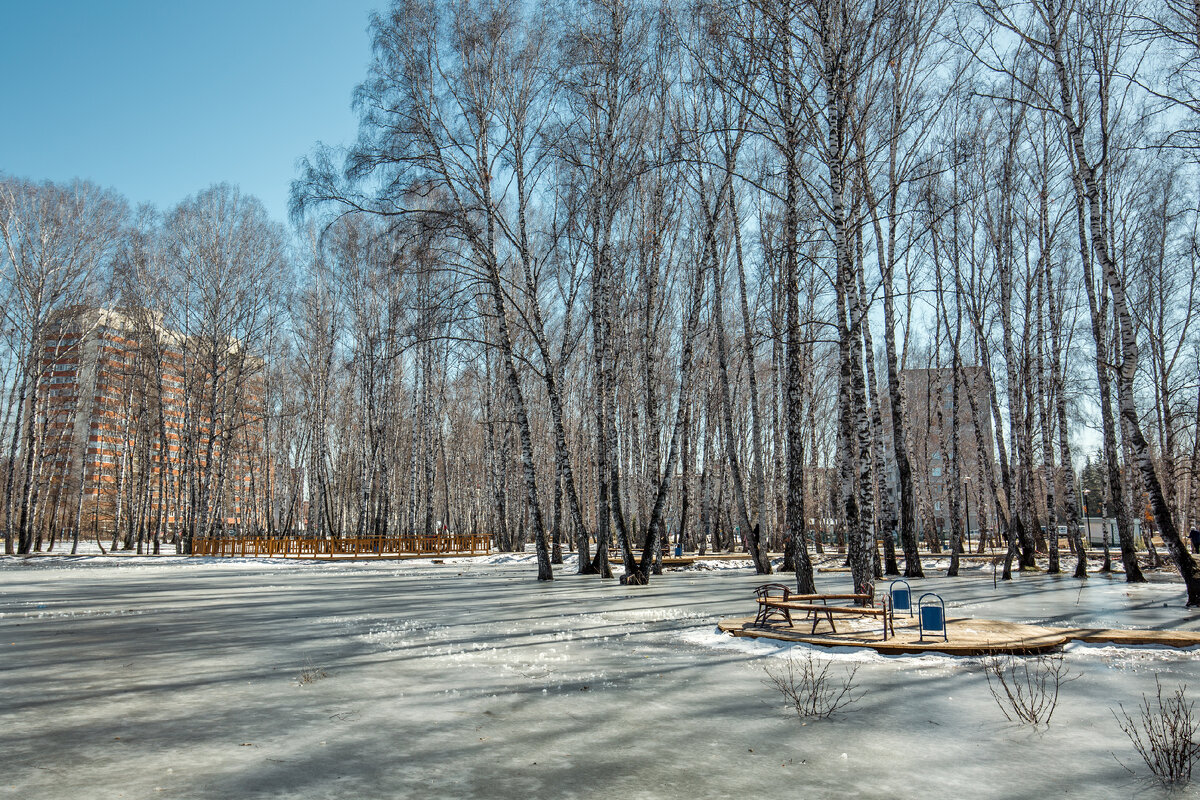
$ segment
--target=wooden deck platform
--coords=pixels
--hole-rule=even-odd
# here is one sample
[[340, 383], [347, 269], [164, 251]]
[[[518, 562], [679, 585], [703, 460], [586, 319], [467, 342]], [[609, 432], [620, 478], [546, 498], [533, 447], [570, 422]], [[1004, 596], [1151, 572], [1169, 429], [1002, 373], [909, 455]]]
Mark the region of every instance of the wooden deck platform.
[[1055, 628], [992, 620], [949, 617], [948, 622], [949, 641], [934, 640], [920, 641], [915, 618], [897, 616], [894, 636], [885, 641], [879, 636], [878, 625], [862, 630], [843, 630], [836, 634], [821, 631], [809, 635], [809, 628], [798, 621], [795, 628], [774, 624], [763, 627], [755, 626], [753, 616], [720, 620], [718, 628], [735, 636], [800, 642], [829, 647], [849, 647], [870, 648], [884, 654], [906, 654], [939, 653], [964, 656], [1003, 654], [1027, 655], [1054, 651], [1072, 640], [1123, 645], [1156, 645], [1182, 648], [1200, 646], [1200, 633], [1170, 630], [1123, 630], [1088, 628]]

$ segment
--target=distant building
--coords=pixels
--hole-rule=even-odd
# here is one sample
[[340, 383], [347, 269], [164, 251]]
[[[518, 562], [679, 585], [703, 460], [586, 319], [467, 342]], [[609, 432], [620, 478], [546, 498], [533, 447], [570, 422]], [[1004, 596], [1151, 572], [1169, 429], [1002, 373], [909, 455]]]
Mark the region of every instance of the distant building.
[[[208, 452], [223, 476], [210, 482], [209, 514], [236, 528], [244, 525], [252, 512], [252, 443], [261, 437], [261, 380], [247, 379], [234, 407], [218, 398], [215, 410], [207, 392], [201, 391], [207, 377], [191, 354], [192, 342], [145, 313], [106, 308], [74, 308], [55, 316], [42, 353], [42, 467], [39, 471], [52, 526], [71, 531], [79, 519], [84, 535], [124, 533], [135, 516], [168, 536], [178, 532], [194, 500], [188, 491], [189, 481], [206, 480]], [[246, 358], [230, 359], [234, 369], [245, 369]]]
[[[933, 530], [944, 540], [948, 539], [950, 530], [950, 478], [953, 473], [950, 448], [952, 425], [957, 418], [959, 435], [958, 472], [969, 499], [960, 507], [963, 514], [971, 513], [963, 531], [979, 529], [979, 513], [986, 513], [977, 501], [980, 480], [986, 480], [986, 470], [993, 470], [991, 414], [987, 375], [981, 366], [966, 366], [959, 370], [959, 403], [956, 409], [953, 403], [952, 369], [946, 368], [901, 370], [900, 379], [908, 435], [909, 453], [916, 496], [917, 521], [924, 535]], [[977, 426], [972, 410], [972, 398], [980, 420], [982, 439], [977, 439]], [[986, 463], [980, 465], [980, 443]]]

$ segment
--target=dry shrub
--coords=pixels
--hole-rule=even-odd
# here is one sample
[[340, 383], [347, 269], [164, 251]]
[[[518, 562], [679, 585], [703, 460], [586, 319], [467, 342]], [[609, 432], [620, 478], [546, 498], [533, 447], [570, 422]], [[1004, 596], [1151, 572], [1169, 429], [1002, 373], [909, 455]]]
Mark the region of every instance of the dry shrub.
[[835, 673], [832, 669], [832, 661], [820, 661], [809, 651], [802, 657], [787, 656], [777, 668], [768, 664], [763, 667], [767, 677], [764, 683], [778, 690], [801, 718], [829, 718], [836, 712], [858, 701], [865, 693], [856, 686], [855, 681], [858, 665], [851, 665]]
[[298, 679], [298, 683], [301, 687], [314, 683], [319, 680], [328, 677], [327, 672], [322, 668], [316, 666], [310, 661], [306, 661], [306, 667], [302, 670]]
[[1113, 711], [1118, 724], [1156, 778], [1167, 788], [1180, 788], [1190, 783], [1193, 766], [1200, 758], [1200, 741], [1196, 738], [1200, 724], [1193, 711], [1194, 701], [1189, 701], [1186, 695], [1186, 684], [1180, 684], [1171, 694], [1164, 698], [1162, 685], [1156, 675], [1156, 693], [1152, 696], [1143, 695], [1141, 703], [1135, 714], [1130, 714], [1120, 705], [1120, 713]]
[[1013, 656], [995, 656], [984, 660], [984, 668], [991, 694], [1007, 719], [1021, 724], [1048, 727], [1057, 705], [1061, 685], [1078, 677], [1071, 674], [1061, 653], [1023, 657]]

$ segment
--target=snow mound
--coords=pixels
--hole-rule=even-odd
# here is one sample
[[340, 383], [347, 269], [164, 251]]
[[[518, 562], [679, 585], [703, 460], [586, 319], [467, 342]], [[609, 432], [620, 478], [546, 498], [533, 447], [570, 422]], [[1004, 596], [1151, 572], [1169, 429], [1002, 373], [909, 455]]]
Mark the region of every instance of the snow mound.
[[727, 570], [741, 570], [749, 568], [753, 568], [753, 562], [749, 559], [727, 560], [716, 560], [698, 559], [688, 566], [679, 568], [683, 570], [712, 571]]
[[1200, 646], [1178, 648], [1159, 645], [1118, 645], [1073, 641], [1066, 644], [1063, 650], [1073, 658], [1098, 660], [1114, 668], [1136, 670], [1140, 668], [1151, 668], [1155, 665], [1169, 666], [1174, 664], [1194, 662], [1196, 652], [1200, 651]]

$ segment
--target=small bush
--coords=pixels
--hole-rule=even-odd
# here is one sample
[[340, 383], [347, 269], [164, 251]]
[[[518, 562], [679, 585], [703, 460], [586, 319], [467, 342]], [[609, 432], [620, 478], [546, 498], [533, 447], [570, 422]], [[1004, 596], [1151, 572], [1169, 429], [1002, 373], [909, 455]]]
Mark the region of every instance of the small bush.
[[310, 661], [302, 671], [298, 679], [298, 685], [305, 686], [314, 683], [319, 680], [328, 677], [327, 673], [324, 669], [314, 666]]
[[1048, 727], [1056, 708], [1061, 686], [1079, 676], [1071, 674], [1061, 653], [1025, 657], [997, 656], [985, 660], [984, 668], [991, 694], [1007, 719], [1021, 724]]
[[1190, 781], [1193, 767], [1200, 758], [1200, 740], [1196, 739], [1200, 724], [1193, 711], [1194, 701], [1189, 701], [1186, 695], [1186, 685], [1182, 684], [1164, 699], [1162, 685], [1156, 675], [1156, 693], [1152, 696], [1144, 695], [1135, 715], [1128, 713], [1121, 704], [1119, 713], [1113, 712], [1118, 724], [1156, 778], [1167, 788], [1185, 787]]
[[858, 701], [866, 693], [858, 690], [855, 681], [858, 665], [848, 666], [845, 670], [837, 673], [832, 672], [832, 662], [819, 660], [809, 651], [801, 659], [789, 655], [778, 668], [767, 665], [763, 667], [767, 677], [764, 683], [778, 690], [801, 718], [829, 718], [836, 712]]

